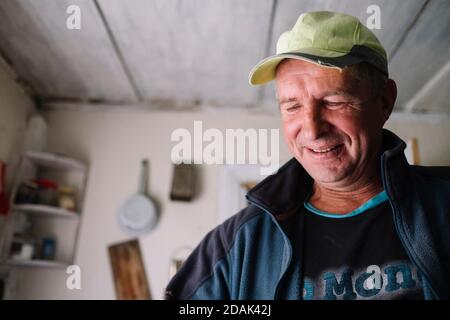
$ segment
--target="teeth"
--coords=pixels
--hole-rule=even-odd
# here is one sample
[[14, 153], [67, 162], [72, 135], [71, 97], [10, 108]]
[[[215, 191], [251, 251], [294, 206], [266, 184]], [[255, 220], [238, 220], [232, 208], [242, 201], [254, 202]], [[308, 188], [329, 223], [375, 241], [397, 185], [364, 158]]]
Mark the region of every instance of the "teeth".
[[334, 147], [330, 147], [332, 148], [322, 149], [312, 149], [314, 152], [319, 153], [323, 153], [328, 152], [334, 149]]

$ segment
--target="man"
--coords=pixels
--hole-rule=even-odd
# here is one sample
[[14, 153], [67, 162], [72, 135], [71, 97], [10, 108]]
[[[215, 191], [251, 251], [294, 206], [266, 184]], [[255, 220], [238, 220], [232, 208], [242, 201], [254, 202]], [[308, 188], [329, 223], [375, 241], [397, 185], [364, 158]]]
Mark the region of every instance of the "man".
[[292, 30], [282, 34], [277, 43], [277, 55], [264, 59], [251, 71], [250, 84], [262, 84], [276, 78], [276, 89], [285, 137], [294, 158], [246, 194], [250, 205], [207, 235], [169, 284], [166, 296], [170, 299], [448, 299], [450, 280], [448, 273], [450, 265], [450, 169], [417, 167], [408, 164], [404, 155], [405, 142], [382, 127], [390, 116], [396, 97], [396, 85], [388, 76], [386, 52], [374, 34], [352, 16], [328, 12], [313, 12], [301, 15]]

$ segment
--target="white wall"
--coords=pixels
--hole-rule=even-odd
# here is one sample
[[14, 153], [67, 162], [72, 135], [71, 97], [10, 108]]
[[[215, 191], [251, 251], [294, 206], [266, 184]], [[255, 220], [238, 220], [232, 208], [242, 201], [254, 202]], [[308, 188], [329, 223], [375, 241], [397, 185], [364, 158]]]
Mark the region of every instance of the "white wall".
[[[20, 154], [23, 150], [24, 143], [24, 136], [26, 129], [27, 115], [35, 109], [32, 102], [18, 84], [13, 79], [11, 75], [0, 61], [0, 160], [6, 163], [6, 194], [9, 195], [12, 188], [12, 183], [20, 158]], [[0, 216], [0, 248], [3, 248], [3, 237], [6, 220], [6, 216]]]
[[2, 63], [0, 63], [0, 160], [7, 162], [7, 179], [6, 183], [8, 192], [11, 187], [12, 177], [17, 165], [20, 153], [22, 152], [27, 119], [28, 114], [35, 109], [31, 100], [25, 93], [21, 87], [14, 81], [12, 77], [7, 71]]
[[406, 141], [412, 138], [417, 138], [420, 157], [420, 164], [427, 166], [441, 166], [445, 165], [450, 166], [450, 115], [422, 115], [422, 116], [403, 114], [393, 114], [387, 123], [385, 127], [396, 133], [400, 137]]
[[[262, 115], [232, 111], [193, 113], [161, 113], [116, 112], [110, 113], [54, 111], [48, 113], [50, 144], [51, 150], [65, 152], [89, 163], [90, 171], [79, 246], [76, 261], [82, 268], [82, 290], [72, 291], [65, 289], [65, 271], [43, 270], [36, 272], [23, 272], [21, 276], [28, 286], [19, 288], [18, 298], [67, 299], [114, 299], [115, 295], [106, 246], [130, 238], [121, 232], [116, 222], [117, 209], [127, 197], [136, 191], [140, 161], [144, 156], [150, 159], [150, 192], [162, 205], [162, 218], [157, 228], [150, 234], [140, 237], [141, 248], [153, 298], [160, 299], [167, 281], [170, 256], [176, 248], [187, 245], [193, 247], [217, 223], [218, 179], [220, 168], [216, 166], [202, 166], [202, 194], [192, 203], [174, 202], [168, 201], [172, 175], [170, 135], [175, 128], [185, 128], [192, 129], [194, 120], [204, 120], [204, 128], [278, 128], [280, 123], [277, 115]], [[397, 120], [393, 118], [387, 126], [405, 139], [416, 136], [422, 149], [422, 159], [424, 164], [441, 165], [450, 164], [450, 146], [448, 142], [450, 127], [448, 118], [442, 120], [431, 118]], [[290, 156], [281, 140], [281, 161], [287, 160]]]
[[106, 246], [130, 238], [119, 229], [116, 220], [117, 208], [137, 189], [140, 160], [147, 157], [150, 161], [150, 175], [149, 188], [150, 194], [160, 202], [162, 209], [162, 217], [158, 226], [153, 232], [139, 238], [152, 294], [155, 299], [163, 298], [163, 291], [168, 281], [169, 264], [170, 256], [176, 248], [188, 245], [194, 247], [208, 231], [217, 224], [218, 178], [220, 170], [218, 166], [201, 166], [201, 193], [197, 199], [190, 203], [168, 201], [172, 176], [172, 166], [170, 158], [171, 144], [170, 137], [173, 130], [177, 128], [187, 128], [192, 130], [194, 120], [203, 120], [204, 130], [211, 127], [223, 130], [227, 128], [278, 128], [278, 119], [268, 116], [244, 115], [240, 113], [207, 113], [199, 114], [177, 113], [124, 113], [50, 112], [47, 116], [49, 123], [50, 150], [64, 152], [87, 162], [90, 167], [79, 245], [76, 262], [82, 269], [82, 289], [78, 291], [65, 290], [65, 271], [45, 270], [34, 272], [23, 271], [22, 279], [29, 279], [26, 286], [18, 288], [18, 298], [60, 298], [111, 299], [115, 297], [109, 260]]

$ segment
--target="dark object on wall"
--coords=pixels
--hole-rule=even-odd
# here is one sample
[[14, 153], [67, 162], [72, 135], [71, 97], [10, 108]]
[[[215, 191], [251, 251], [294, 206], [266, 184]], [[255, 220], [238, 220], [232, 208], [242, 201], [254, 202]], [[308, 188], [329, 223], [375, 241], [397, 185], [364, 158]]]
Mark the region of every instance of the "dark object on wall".
[[148, 285], [147, 279], [138, 240], [129, 241], [109, 246], [108, 250], [113, 274], [117, 299], [122, 300], [146, 300], [151, 299], [150, 291]]
[[9, 202], [8, 198], [5, 193], [5, 176], [6, 164], [1, 161], [0, 162], [0, 215], [7, 215], [9, 211]]
[[0, 300], [3, 300], [3, 298], [5, 290], [6, 284], [5, 280], [0, 278]]
[[194, 198], [195, 186], [194, 164], [179, 164], [174, 166], [171, 191], [170, 196], [170, 200], [186, 201], [190, 201]]

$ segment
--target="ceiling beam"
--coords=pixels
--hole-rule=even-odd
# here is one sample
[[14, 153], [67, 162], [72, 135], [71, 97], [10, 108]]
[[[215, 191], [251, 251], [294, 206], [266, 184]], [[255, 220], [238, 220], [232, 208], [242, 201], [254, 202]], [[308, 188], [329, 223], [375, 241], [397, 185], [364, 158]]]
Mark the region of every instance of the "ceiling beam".
[[398, 50], [405, 40], [409, 33], [413, 28], [426, 8], [429, 3], [430, 0], [426, 0], [423, 4], [422, 6], [411, 21], [407, 28], [406, 29], [400, 37], [398, 41], [393, 48], [388, 58], [390, 62], [396, 54]]
[[94, 4], [105, 28], [114, 50], [118, 58], [126, 77], [130, 84], [139, 102], [143, 102], [143, 97], [137, 85], [135, 80], [132, 75], [125, 60], [124, 56], [117, 42], [113, 33], [100, 5], [97, 0], [94, 0]]
[[[264, 54], [265, 58], [271, 55], [272, 49], [271, 50], [272, 43], [274, 24], [275, 19], [278, 0], [272, 0], [272, 5], [269, 19], [269, 23], [268, 30], [266, 46]], [[264, 99], [265, 92], [264, 88], [260, 86], [258, 89], [257, 101], [261, 103]], [[255, 64], [257, 63], [255, 60]]]

